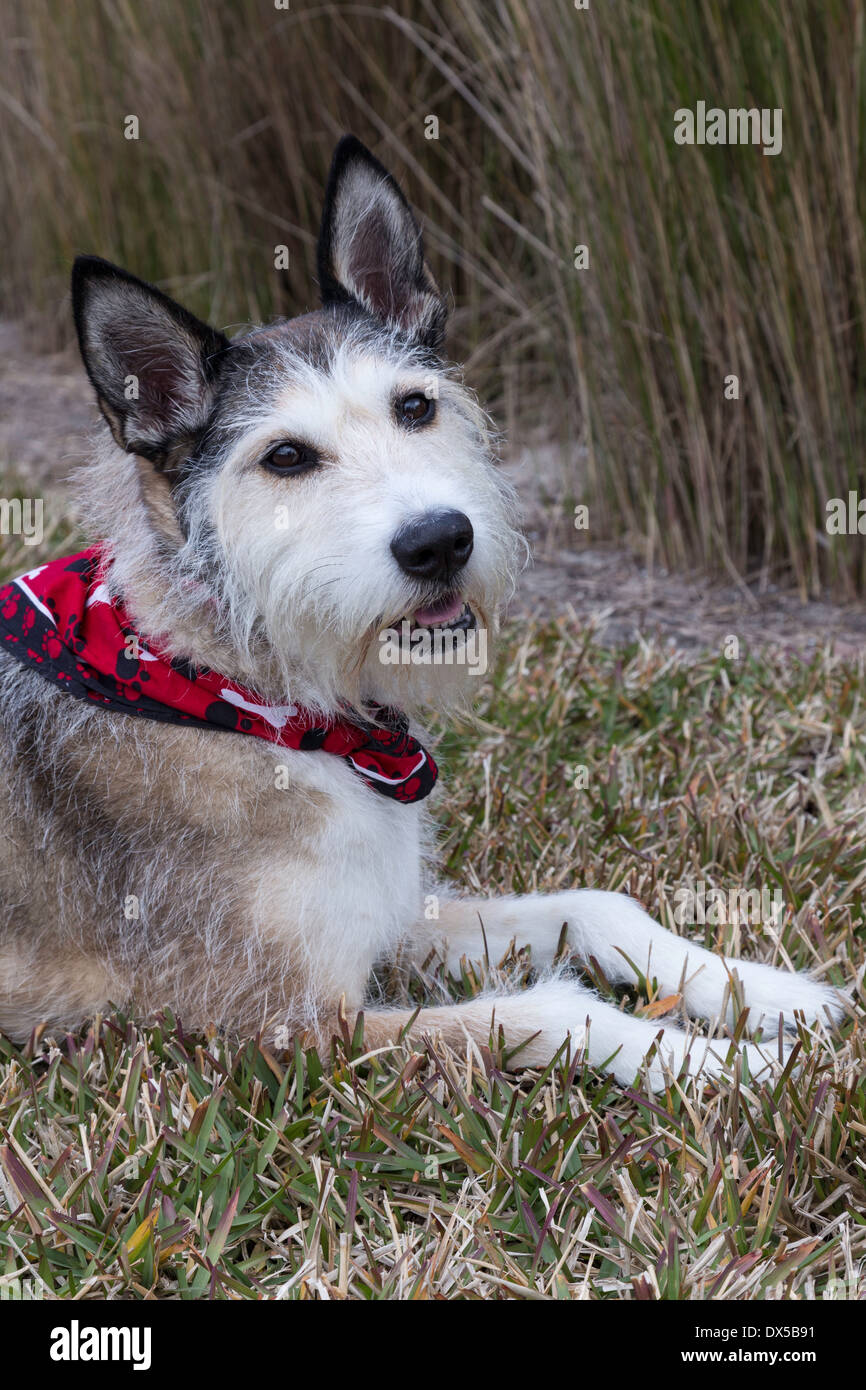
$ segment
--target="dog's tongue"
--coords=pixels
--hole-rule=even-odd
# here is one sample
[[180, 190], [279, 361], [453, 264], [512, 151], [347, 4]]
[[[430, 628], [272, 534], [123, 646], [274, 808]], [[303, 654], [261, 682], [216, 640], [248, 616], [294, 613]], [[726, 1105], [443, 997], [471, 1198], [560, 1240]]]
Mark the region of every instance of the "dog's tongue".
[[413, 615], [416, 623], [420, 626], [424, 627], [439, 623], [449, 622], [459, 616], [464, 606], [462, 599], [456, 598], [432, 607], [418, 609]]

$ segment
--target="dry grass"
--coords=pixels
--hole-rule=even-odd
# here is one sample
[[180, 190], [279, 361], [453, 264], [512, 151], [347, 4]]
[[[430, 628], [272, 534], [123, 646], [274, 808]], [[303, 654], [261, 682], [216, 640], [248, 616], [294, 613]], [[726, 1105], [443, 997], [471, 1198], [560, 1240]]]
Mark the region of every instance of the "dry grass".
[[[461, 1299], [538, 1298], [758, 1299], [862, 1297], [866, 1198], [866, 1053], [861, 1025], [851, 1020], [832, 1038], [801, 1033], [800, 1067], [759, 1086], [742, 1074], [713, 1090], [678, 1083], [652, 1098], [639, 1079], [624, 1091], [562, 1052], [543, 1073], [511, 1074], [499, 1038], [481, 1053], [458, 1055], [433, 1044], [366, 1054], [360, 1037], [335, 1042], [331, 1059], [299, 1051], [289, 1060], [213, 1038], [189, 1038], [169, 1015], [152, 1028], [115, 1015], [78, 1038], [36, 1040], [24, 1051], [0, 1043], [0, 1297]], [[439, 749], [451, 792], [441, 820], [448, 871], [468, 889], [551, 889], [577, 883], [631, 889], [670, 923], [673, 890], [699, 879], [724, 888], [781, 887], [786, 908], [781, 928], [727, 925], [681, 928], [712, 947], [818, 972], [840, 986], [863, 980], [864, 713], [861, 669], [822, 656], [801, 667], [771, 656], [679, 662], [654, 645], [607, 653], [571, 620], [512, 631], [501, 673], [483, 694], [477, 728], [447, 735]], [[623, 1003], [656, 1018], [669, 1009], [646, 980]], [[485, 971], [478, 963], [449, 987], [456, 999], [478, 991]], [[509, 963], [519, 981], [532, 967], [521, 955]]]
[[[865, 284], [862, 155], [866, 143], [862, 8], [845, 0], [793, 0], [787, 5], [618, 0], [577, 12], [570, 0], [396, 0], [393, 5], [295, 3], [285, 12], [252, 0], [150, 0], [146, 14], [121, 2], [73, 7], [61, 0], [9, 0], [0, 19], [6, 63], [0, 160], [6, 304], [56, 332], [69, 330], [65, 291], [70, 257], [78, 249], [96, 250], [154, 278], [223, 325], [297, 310], [310, 304], [313, 237], [329, 150], [338, 131], [353, 127], [403, 175], [425, 214], [434, 264], [457, 298], [454, 345], [513, 436], [534, 424], [562, 443], [562, 484], [553, 502], [567, 514], [574, 500], [590, 500], [595, 534], [627, 535], [650, 558], [766, 579], [793, 578], [805, 594], [827, 581], [848, 593], [862, 592], [866, 570], [860, 536], [828, 538], [824, 526], [826, 499], [862, 488]], [[769, 159], [752, 147], [675, 146], [673, 111], [701, 100], [711, 105], [783, 108], [783, 152]], [[724, 401], [723, 381], [732, 372], [740, 378], [740, 401]], [[573, 269], [573, 247], [590, 245], [590, 270]], [[277, 243], [291, 250], [290, 270], [273, 269]], [[124, 139], [124, 117], [139, 115], [140, 139]], [[424, 138], [429, 115], [439, 118], [439, 139]]]

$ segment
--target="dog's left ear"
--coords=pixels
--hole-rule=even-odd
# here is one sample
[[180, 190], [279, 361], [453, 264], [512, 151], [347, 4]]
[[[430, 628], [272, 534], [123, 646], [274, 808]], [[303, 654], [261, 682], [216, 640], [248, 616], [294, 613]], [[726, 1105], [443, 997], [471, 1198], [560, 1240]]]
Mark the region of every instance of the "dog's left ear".
[[392, 176], [355, 136], [345, 136], [336, 147], [327, 186], [318, 250], [318, 274], [323, 304], [356, 302], [387, 323], [400, 327], [411, 337], [437, 354], [442, 350], [447, 309], [424, 259], [422, 235], [412, 210]]

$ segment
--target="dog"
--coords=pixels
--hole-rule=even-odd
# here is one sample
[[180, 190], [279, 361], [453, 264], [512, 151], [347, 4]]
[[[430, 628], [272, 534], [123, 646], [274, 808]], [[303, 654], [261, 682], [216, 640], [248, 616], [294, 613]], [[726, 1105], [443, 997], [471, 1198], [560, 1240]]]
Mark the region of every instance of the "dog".
[[[226, 338], [153, 287], [95, 256], [75, 261], [72, 300], [81, 353], [104, 423], [79, 487], [82, 510], [96, 544], [83, 554], [38, 567], [0, 590], [0, 731], [4, 837], [0, 862], [0, 1028], [17, 1041], [38, 1029], [75, 1028], [116, 1004], [150, 1015], [168, 1005], [188, 1029], [218, 1028], [278, 1044], [298, 1035], [324, 1046], [363, 1010], [365, 1045], [371, 1050], [430, 1033], [457, 1047], [488, 1044], [495, 1027], [516, 1050], [514, 1066], [546, 1065], [567, 1040], [619, 1083], [664, 1087], [673, 1075], [716, 1077], [728, 1066], [728, 1043], [624, 1014], [559, 964], [561, 935], [574, 962], [596, 962], [611, 983], [634, 984], [641, 970], [695, 1018], [734, 1024], [738, 1001], [774, 1049], [744, 1044], [752, 1076], [779, 1062], [782, 1031], [840, 1017], [840, 997], [815, 979], [748, 961], [725, 959], [663, 929], [629, 896], [592, 890], [477, 900], [438, 891], [438, 921], [424, 913], [435, 849], [426, 799], [438, 771], [418, 721], [471, 699], [476, 671], [459, 657], [479, 631], [495, 644], [502, 609], [524, 556], [513, 495], [497, 465], [489, 420], [442, 354], [447, 305], [427, 266], [418, 222], [392, 175], [350, 135], [337, 145], [328, 181], [318, 248], [319, 309]], [[500, 961], [513, 945], [530, 948], [536, 982], [521, 991], [499, 986], [464, 1003], [434, 1001], [419, 1010], [368, 1004], [371, 971], [397, 954], [424, 961], [435, 947], [451, 972], [466, 958]], [[383, 633], [448, 639], [451, 660], [382, 660]]]

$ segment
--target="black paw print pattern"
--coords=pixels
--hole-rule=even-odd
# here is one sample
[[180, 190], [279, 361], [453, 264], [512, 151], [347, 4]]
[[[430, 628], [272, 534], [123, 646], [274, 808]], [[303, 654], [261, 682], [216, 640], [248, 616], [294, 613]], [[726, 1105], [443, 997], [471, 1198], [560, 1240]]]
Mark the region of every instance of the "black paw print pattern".
[[370, 720], [352, 711], [326, 724], [296, 705], [269, 705], [251, 691], [209, 669], [193, 667], [182, 654], [160, 652], [159, 639], [142, 637], [131, 623], [119, 597], [110, 590], [108, 560], [99, 547], [45, 564], [0, 587], [0, 648], [69, 695], [99, 707], [162, 722], [250, 734], [287, 748], [338, 755], [373, 791], [406, 804], [426, 798], [437, 780], [437, 767], [428, 751], [410, 734], [402, 711], [370, 707]]

